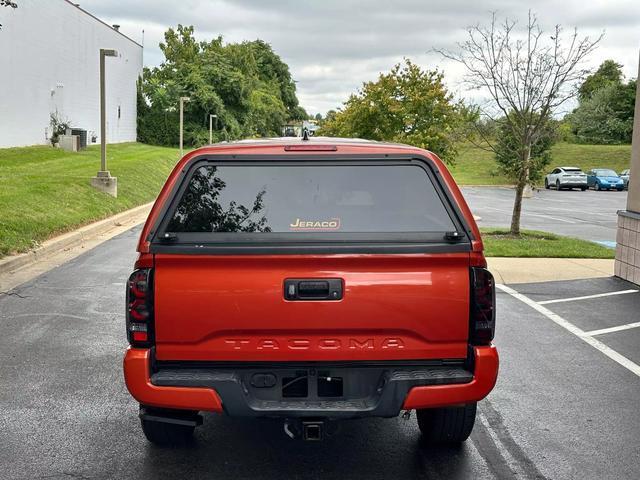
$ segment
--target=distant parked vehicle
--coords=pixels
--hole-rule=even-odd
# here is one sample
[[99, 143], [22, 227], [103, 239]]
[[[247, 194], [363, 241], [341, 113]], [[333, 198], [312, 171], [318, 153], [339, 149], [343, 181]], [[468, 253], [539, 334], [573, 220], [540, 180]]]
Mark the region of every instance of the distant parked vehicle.
[[553, 185], [557, 190], [579, 188], [584, 192], [588, 187], [587, 180], [587, 176], [579, 167], [557, 167], [550, 173], [546, 175], [544, 183], [546, 189], [550, 189]]
[[624, 189], [628, 189], [629, 178], [630, 176], [630, 170], [628, 169], [624, 169], [620, 174], [620, 178], [623, 180], [624, 184]]
[[624, 181], [616, 172], [610, 169], [593, 169], [588, 172], [587, 181], [589, 187], [592, 187], [596, 190], [605, 190], [616, 189], [621, 192], [624, 188]]

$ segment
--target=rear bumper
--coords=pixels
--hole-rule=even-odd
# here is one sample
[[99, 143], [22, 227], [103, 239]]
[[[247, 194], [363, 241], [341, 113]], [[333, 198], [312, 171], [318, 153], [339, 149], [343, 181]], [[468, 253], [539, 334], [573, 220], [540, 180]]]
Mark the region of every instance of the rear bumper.
[[[141, 404], [160, 408], [223, 412], [233, 416], [324, 417], [341, 418], [370, 416], [389, 417], [398, 415], [401, 409], [433, 408], [475, 402], [485, 397], [495, 385], [498, 369], [498, 354], [494, 346], [474, 347], [473, 372], [461, 364], [421, 365], [406, 366], [389, 363], [363, 366], [352, 363], [347, 366], [330, 364], [267, 366], [215, 367], [163, 365], [152, 368], [151, 350], [128, 348], [124, 361], [124, 371], [126, 384], [132, 396]], [[281, 387], [294, 374], [302, 375], [306, 371], [309, 388], [303, 398], [289, 397], [284, 399]], [[334, 383], [336, 379], [344, 379], [344, 392], [335, 397], [322, 396], [315, 381], [321, 375], [333, 377]], [[266, 373], [272, 374], [277, 380], [275, 385], [267, 388], [255, 386], [254, 377]]]

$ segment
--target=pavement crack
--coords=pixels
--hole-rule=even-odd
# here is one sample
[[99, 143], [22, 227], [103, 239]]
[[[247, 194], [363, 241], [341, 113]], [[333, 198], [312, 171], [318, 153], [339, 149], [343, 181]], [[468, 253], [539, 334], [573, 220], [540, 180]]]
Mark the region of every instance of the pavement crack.
[[20, 293], [13, 291], [0, 291], [0, 295], [11, 296], [15, 296], [22, 299], [29, 298], [29, 296], [25, 296], [20, 294]]

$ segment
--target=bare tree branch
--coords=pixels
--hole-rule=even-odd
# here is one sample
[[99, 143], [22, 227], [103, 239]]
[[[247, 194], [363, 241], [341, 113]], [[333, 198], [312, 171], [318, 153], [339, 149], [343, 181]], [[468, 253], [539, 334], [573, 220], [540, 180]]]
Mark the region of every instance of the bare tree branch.
[[[457, 44], [457, 51], [434, 49], [441, 56], [462, 65], [466, 71], [463, 82], [469, 89], [487, 92], [491, 100], [486, 107], [480, 107], [481, 115], [488, 118], [499, 116], [500, 120], [517, 141], [517, 146], [513, 153], [515, 162], [519, 162], [518, 175], [516, 179], [516, 193], [511, 228], [513, 234], [519, 234], [522, 192], [529, 182], [535, 166], [531, 159], [531, 148], [548, 130], [549, 123], [560, 106], [577, 95], [576, 84], [588, 74], [587, 70], [581, 67], [587, 57], [596, 49], [604, 34], [594, 39], [579, 36], [575, 28], [570, 36], [565, 35], [561, 26], [556, 25], [550, 35], [545, 33], [534, 14], [529, 10], [526, 26], [518, 30], [516, 21], [508, 19], [498, 22], [496, 13], [492, 13], [490, 21], [487, 26], [477, 25], [468, 28], [466, 41]], [[479, 130], [478, 133], [485, 149], [496, 151], [489, 138]]]

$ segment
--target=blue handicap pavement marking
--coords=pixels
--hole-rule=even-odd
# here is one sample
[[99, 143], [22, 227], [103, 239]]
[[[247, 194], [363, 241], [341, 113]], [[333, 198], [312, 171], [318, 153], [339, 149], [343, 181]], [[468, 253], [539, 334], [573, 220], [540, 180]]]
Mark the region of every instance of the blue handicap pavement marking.
[[616, 248], [616, 242], [614, 241], [595, 241], [595, 243], [597, 243], [609, 248], [614, 249]]

